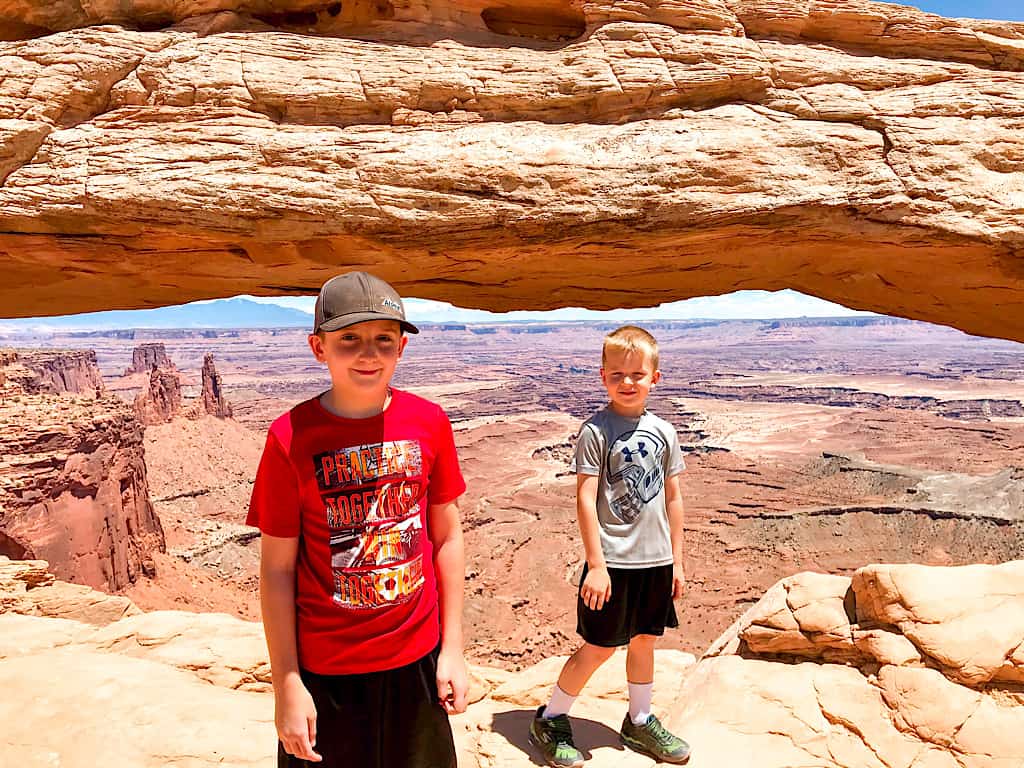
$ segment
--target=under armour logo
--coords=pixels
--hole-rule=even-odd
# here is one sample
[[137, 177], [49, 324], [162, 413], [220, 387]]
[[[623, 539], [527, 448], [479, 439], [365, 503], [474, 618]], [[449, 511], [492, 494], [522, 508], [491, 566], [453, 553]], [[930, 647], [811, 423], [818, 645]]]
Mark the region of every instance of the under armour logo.
[[620, 450], [626, 461], [632, 463], [634, 454], [639, 454], [642, 458], [646, 458], [649, 455], [644, 442], [640, 441], [638, 444], [638, 448], [634, 451], [628, 447], [624, 447]]

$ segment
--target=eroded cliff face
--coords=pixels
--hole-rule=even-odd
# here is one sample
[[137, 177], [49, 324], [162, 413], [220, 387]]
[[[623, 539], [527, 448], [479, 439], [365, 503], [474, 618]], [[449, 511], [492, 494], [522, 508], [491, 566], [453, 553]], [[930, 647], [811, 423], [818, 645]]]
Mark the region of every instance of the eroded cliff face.
[[575, 1], [422, 3], [380, 0], [269, 3], [228, 0], [35, 4], [9, 0], [0, 12], [26, 39], [0, 44], [0, 226], [0, 266], [11, 278], [0, 289], [0, 305], [17, 315], [156, 305], [230, 294], [310, 293], [341, 268], [370, 267], [406, 293], [490, 309], [635, 306], [741, 288], [794, 288], [851, 306], [957, 326], [970, 332], [1024, 340], [1024, 25], [943, 18], [869, 0], [677, 0], [641, 4]]
[[[216, 369], [212, 353], [206, 353], [201, 373], [201, 390], [198, 397], [186, 402], [184, 398], [182, 377], [168, 357], [163, 353], [162, 363], [153, 362], [148, 379], [148, 385], [139, 392], [134, 400], [134, 409], [140, 421], [147, 426], [171, 422], [175, 417], [182, 416], [191, 419], [198, 419], [208, 415], [223, 419], [232, 417], [232, 407], [224, 396], [221, 378]], [[164, 348], [162, 344], [149, 346]], [[125, 373], [130, 376], [132, 368]]]
[[99, 397], [106, 393], [94, 350], [41, 350], [31, 349], [15, 350], [0, 350], [0, 366], [4, 369], [5, 377], [27, 393], [74, 394], [92, 397]]
[[133, 349], [133, 358], [132, 365], [124, 371], [125, 376], [137, 373], [150, 373], [154, 367], [169, 370], [174, 370], [175, 366], [167, 355], [166, 348], [163, 343], [144, 343], [137, 346]]
[[[66, 580], [109, 589], [125, 588], [144, 572], [153, 572], [152, 552], [164, 550], [164, 534], [149, 499], [143, 444], [143, 428], [128, 405], [113, 396], [87, 397], [25, 389], [17, 380], [5, 375], [0, 395], [0, 553], [17, 558], [47, 558], [55, 574]], [[53, 369], [60, 369], [61, 355], [54, 355]], [[37, 363], [47, 355], [40, 351], [35, 358]], [[20, 355], [5, 370], [16, 368]]]
[[158, 368], [154, 366], [150, 372], [148, 386], [137, 394], [133, 404], [135, 413], [145, 426], [170, 422], [182, 411], [182, 388], [179, 374], [172, 370]]

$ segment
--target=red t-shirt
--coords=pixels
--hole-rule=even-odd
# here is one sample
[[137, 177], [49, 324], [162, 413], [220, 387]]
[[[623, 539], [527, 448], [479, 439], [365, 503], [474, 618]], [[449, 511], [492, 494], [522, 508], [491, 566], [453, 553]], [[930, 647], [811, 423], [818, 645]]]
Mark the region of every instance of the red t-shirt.
[[296, 610], [299, 666], [317, 674], [353, 674], [397, 668], [422, 658], [439, 642], [438, 600], [431, 542], [427, 535], [427, 506], [451, 502], [465, 491], [448, 418], [439, 406], [407, 392], [392, 390], [392, 399], [382, 414], [364, 419], [344, 419], [329, 413], [315, 397], [298, 405], [272, 423], [254, 485], [247, 522], [271, 537], [300, 537], [297, 565]]

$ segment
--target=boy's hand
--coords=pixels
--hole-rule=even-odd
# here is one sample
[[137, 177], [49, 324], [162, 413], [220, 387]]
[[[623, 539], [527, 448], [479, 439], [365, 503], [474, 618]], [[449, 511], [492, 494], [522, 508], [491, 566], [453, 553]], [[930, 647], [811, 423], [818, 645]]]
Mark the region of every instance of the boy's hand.
[[684, 595], [686, 578], [684, 568], [682, 565], [673, 565], [673, 584], [672, 595], [673, 599], [678, 599]]
[[610, 576], [606, 567], [589, 569], [580, 590], [580, 595], [585, 605], [592, 610], [601, 610], [611, 596], [611, 589]]
[[316, 743], [316, 722], [317, 716], [313, 699], [299, 677], [296, 675], [287, 677], [279, 689], [275, 685], [275, 723], [278, 736], [286, 752], [300, 759], [313, 762], [321, 762], [322, 756], [313, 750]]
[[467, 705], [466, 701], [469, 687], [467, 667], [460, 651], [446, 651], [442, 649], [438, 657], [436, 678], [438, 695], [440, 701], [448, 715], [465, 712]]

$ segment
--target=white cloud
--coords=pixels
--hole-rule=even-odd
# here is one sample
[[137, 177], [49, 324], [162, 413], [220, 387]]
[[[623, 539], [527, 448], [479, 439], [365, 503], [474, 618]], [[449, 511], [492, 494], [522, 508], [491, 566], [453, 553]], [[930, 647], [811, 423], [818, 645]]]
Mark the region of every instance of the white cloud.
[[574, 321], [585, 320], [618, 322], [667, 319], [761, 319], [797, 317], [823, 317], [868, 314], [791, 290], [775, 291], [741, 291], [719, 296], [698, 297], [647, 308], [600, 311], [573, 307], [547, 311], [516, 311], [501, 313], [459, 308], [443, 302], [412, 298], [405, 301], [408, 316], [412, 321], [459, 322], [544, 321]]
[[[428, 299], [412, 298], [405, 299], [406, 312], [412, 322], [471, 322], [576, 321], [584, 320], [621, 322], [654, 319], [760, 319], [843, 316], [872, 313], [856, 311], [835, 303], [787, 289], [775, 292], [754, 290], [740, 291], [719, 296], [698, 297], [647, 308], [600, 311], [574, 307], [545, 311], [522, 310], [503, 313], [457, 307], [447, 303]], [[315, 303], [314, 296], [263, 297], [241, 296], [256, 302], [277, 304], [312, 314]]]

